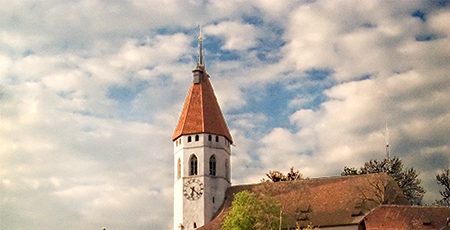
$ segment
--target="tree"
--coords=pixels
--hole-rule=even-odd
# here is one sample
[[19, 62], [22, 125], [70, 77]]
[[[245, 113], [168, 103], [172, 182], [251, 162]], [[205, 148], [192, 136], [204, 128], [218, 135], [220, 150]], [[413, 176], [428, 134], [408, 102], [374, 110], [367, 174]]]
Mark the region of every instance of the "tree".
[[295, 172], [293, 167], [291, 167], [289, 172], [285, 175], [279, 171], [270, 171], [265, 175], [270, 179], [268, 180], [264, 178], [263, 177], [262, 181], [270, 181], [274, 182], [285, 181], [289, 181], [300, 180], [304, 179], [303, 175], [297, 170]]
[[443, 169], [442, 172], [437, 175], [436, 176], [437, 183], [443, 186], [444, 188], [445, 189], [440, 191], [440, 195], [442, 196], [442, 199], [436, 201], [437, 204], [446, 206], [450, 207], [450, 169]]
[[356, 168], [352, 168], [345, 166], [343, 172], [340, 174], [343, 176], [354, 175], [358, 175], [358, 170]]
[[281, 207], [279, 203], [272, 198], [262, 195], [257, 195], [248, 191], [241, 191], [235, 195], [232, 204], [230, 211], [226, 217], [221, 228], [223, 230], [248, 229], [249, 230], [263, 230], [278, 229], [280, 211]]
[[381, 161], [376, 160], [372, 160], [365, 162], [364, 166], [359, 169], [349, 167], [345, 167], [341, 174], [343, 176], [365, 174], [375, 173], [379, 173], [384, 172], [392, 176], [402, 190], [405, 197], [411, 204], [421, 204], [422, 200], [425, 190], [420, 185], [421, 181], [418, 177], [418, 174], [414, 168], [409, 168], [403, 169], [403, 163], [399, 158], [395, 157], [391, 159], [384, 159]]

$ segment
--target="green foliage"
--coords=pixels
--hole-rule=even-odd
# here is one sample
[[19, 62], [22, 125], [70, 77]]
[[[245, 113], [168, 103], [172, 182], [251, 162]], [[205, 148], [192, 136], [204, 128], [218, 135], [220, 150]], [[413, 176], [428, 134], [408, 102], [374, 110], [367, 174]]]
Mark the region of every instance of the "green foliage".
[[319, 230], [319, 228], [317, 227], [311, 226], [313, 225], [308, 225], [304, 228], [302, 228], [297, 224], [296, 228], [294, 229], [297, 230]]
[[261, 180], [263, 181], [270, 181], [274, 182], [285, 181], [291, 181], [300, 180], [304, 179], [303, 175], [297, 170], [295, 172], [293, 167], [291, 167], [289, 172], [285, 175], [279, 171], [269, 171], [266, 175], [269, 179], [270, 180], [264, 179]]
[[365, 174], [376, 173], [384, 172], [392, 176], [392, 177], [398, 184], [406, 198], [411, 204], [421, 204], [422, 200], [425, 190], [420, 185], [421, 181], [418, 177], [418, 174], [414, 168], [403, 169], [403, 162], [398, 158], [397, 157], [390, 159], [384, 159], [381, 161], [375, 160], [371, 160], [365, 163], [363, 167], [358, 170], [355, 168], [345, 167], [341, 174], [342, 176], [353, 175]]
[[435, 200], [437, 204], [450, 207], [450, 169], [443, 169], [442, 172], [435, 176], [438, 184], [444, 187], [444, 190], [440, 190], [440, 195], [443, 197], [439, 200]]
[[352, 168], [345, 166], [343, 172], [340, 174], [343, 176], [354, 175], [358, 175], [358, 170], [356, 168], [350, 167]]
[[281, 208], [280, 204], [273, 199], [273, 198], [261, 195], [259, 196], [248, 191], [243, 191], [235, 194], [230, 212], [228, 213], [221, 228], [223, 230], [238, 230], [242, 229], [251, 230], [265, 230], [278, 229], [279, 217]]

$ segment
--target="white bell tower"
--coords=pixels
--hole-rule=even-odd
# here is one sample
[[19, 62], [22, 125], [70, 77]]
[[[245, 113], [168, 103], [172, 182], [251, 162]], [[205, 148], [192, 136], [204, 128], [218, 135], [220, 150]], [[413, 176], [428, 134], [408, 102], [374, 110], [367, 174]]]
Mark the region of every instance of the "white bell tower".
[[224, 200], [226, 190], [231, 184], [231, 150], [232, 138], [216, 98], [203, 62], [202, 38], [201, 31], [199, 37], [199, 57], [197, 65], [193, 71], [193, 82], [184, 103], [182, 112], [172, 138], [174, 145], [174, 230], [189, 230], [198, 228], [210, 222], [221, 206]]

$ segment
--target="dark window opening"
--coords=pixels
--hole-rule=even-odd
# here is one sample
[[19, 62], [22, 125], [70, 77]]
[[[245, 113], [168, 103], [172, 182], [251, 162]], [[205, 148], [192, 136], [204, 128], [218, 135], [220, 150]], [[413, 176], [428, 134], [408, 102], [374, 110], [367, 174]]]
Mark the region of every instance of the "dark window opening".
[[215, 155], [212, 155], [209, 160], [209, 175], [216, 176], [216, 160]]
[[212, 136], [210, 135], [208, 135], [208, 141], [212, 141]]
[[212, 197], [212, 203], [215, 203], [215, 197]]
[[195, 222], [194, 222], [193, 226], [195, 227], [193, 228], [197, 228], [197, 226]]
[[219, 136], [216, 136], [215, 141], [218, 142], [219, 142]]
[[195, 141], [199, 141], [199, 135], [196, 135], [195, 137]]
[[197, 169], [198, 165], [197, 157], [195, 155], [191, 155], [190, 160], [189, 159], [190, 165], [189, 163], [190, 167], [189, 174], [190, 176], [195, 175], [199, 174], [198, 173]]
[[188, 136], [188, 140], [186, 141], [191, 142], [192, 140], [191, 136]]

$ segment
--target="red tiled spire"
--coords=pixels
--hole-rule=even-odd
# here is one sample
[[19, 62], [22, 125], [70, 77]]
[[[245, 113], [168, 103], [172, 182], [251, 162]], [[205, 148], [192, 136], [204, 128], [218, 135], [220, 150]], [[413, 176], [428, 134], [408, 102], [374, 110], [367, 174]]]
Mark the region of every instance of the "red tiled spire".
[[203, 38], [200, 26], [198, 40], [199, 49], [199, 53], [197, 65], [193, 71], [193, 83], [186, 97], [183, 107], [177, 126], [172, 136], [172, 141], [183, 135], [199, 133], [208, 133], [223, 136], [227, 138], [232, 144], [232, 138], [227, 126], [224, 118], [215, 96], [213, 88], [209, 80], [209, 76], [206, 72], [203, 60]]
[[172, 136], [173, 141], [182, 135], [201, 133], [208, 133], [223, 136], [227, 138], [232, 144], [232, 138], [222, 113], [218, 103], [212, 86], [209, 80], [209, 75], [204, 71], [204, 67], [202, 65], [198, 65], [196, 69], [193, 70], [194, 76], [194, 81], [186, 97], [180, 117], [176, 128]]

